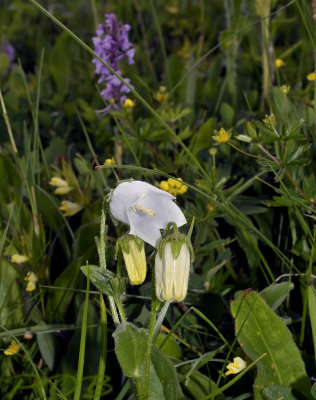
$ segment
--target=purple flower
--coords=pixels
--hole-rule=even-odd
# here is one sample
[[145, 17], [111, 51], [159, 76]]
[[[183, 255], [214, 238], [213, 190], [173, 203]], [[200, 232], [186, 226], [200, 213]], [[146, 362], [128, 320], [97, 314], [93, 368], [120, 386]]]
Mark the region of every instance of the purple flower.
[[[121, 76], [121, 72], [119, 69], [118, 64], [122, 59], [126, 57], [129, 64], [134, 64], [134, 59], [135, 49], [133, 49], [128, 37], [128, 32], [131, 28], [130, 25], [124, 24], [118, 20], [115, 14], [105, 14], [105, 24], [99, 24], [96, 34], [97, 36], [92, 38], [94, 46], [95, 52], [98, 56], [108, 63], [111, 68]], [[126, 97], [124, 94], [131, 91], [98, 60], [94, 57], [93, 62], [95, 65], [95, 73], [100, 75], [98, 83], [102, 83], [105, 82], [106, 86], [101, 92], [104, 99], [111, 102], [105, 110], [102, 110], [103, 113], [107, 113], [111, 110], [119, 110]], [[124, 79], [132, 86], [129, 79]]]
[[10, 63], [8, 68], [4, 71], [2, 75], [4, 76], [13, 68], [14, 64], [13, 62], [15, 57], [15, 50], [13, 46], [9, 43], [7, 43], [5, 39], [2, 39], [1, 43], [0, 44], [0, 52], [6, 53], [9, 59]]

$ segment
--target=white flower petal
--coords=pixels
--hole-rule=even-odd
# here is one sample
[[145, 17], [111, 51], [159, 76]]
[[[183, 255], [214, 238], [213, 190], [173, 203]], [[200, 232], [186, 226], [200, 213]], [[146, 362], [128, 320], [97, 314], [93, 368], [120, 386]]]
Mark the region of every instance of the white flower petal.
[[161, 237], [160, 229], [164, 229], [169, 222], [175, 222], [179, 227], [185, 224], [186, 220], [180, 208], [173, 202], [174, 196], [145, 182], [138, 181], [122, 182], [114, 191], [110, 203], [110, 209], [113, 217], [122, 222], [130, 225], [130, 234], [137, 236], [154, 246], [156, 246]]

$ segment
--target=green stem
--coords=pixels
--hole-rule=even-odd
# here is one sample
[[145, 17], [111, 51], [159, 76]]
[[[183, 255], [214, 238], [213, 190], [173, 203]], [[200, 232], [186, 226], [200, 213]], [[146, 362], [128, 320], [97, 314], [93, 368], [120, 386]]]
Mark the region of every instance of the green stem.
[[151, 354], [151, 350], [154, 336], [155, 332], [156, 318], [156, 304], [157, 302], [155, 292], [154, 268], [153, 267], [152, 274], [152, 295], [151, 314], [149, 328], [148, 340], [148, 344], [146, 353], [145, 358], [145, 365], [144, 388], [144, 393], [145, 397], [144, 398], [145, 400], [149, 399], [149, 382]]
[[134, 378], [134, 382], [136, 387], [137, 394], [137, 398], [140, 400], [143, 400], [144, 398], [144, 394], [142, 385], [141, 378]]
[[125, 313], [123, 307], [122, 301], [120, 299], [116, 299], [116, 303], [121, 319], [121, 320], [123, 323], [126, 322], [126, 318]]
[[112, 318], [115, 325], [117, 328], [120, 324], [120, 322], [116, 307], [115, 302], [113, 296], [108, 296], [110, 306], [111, 310]]

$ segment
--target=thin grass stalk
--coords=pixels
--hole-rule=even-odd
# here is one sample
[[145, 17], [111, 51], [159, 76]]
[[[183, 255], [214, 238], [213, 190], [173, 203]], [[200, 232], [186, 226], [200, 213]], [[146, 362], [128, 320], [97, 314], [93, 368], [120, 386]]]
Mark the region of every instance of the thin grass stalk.
[[8, 133], [12, 148], [14, 153], [18, 153], [18, 150], [16, 145], [11, 127], [10, 121], [7, 113], [4, 101], [1, 90], [0, 91], [0, 100], [3, 116]]
[[101, 333], [101, 351], [97, 378], [96, 387], [94, 395], [93, 400], [99, 400], [101, 396], [102, 392], [104, 377], [105, 370], [106, 366], [107, 344], [107, 321], [106, 306], [102, 295], [100, 292], [100, 301]]
[[81, 390], [82, 386], [83, 374], [85, 354], [86, 336], [87, 330], [87, 319], [88, 315], [89, 295], [90, 284], [89, 271], [89, 266], [87, 262], [87, 283], [85, 300], [83, 313], [81, 333], [79, 356], [77, 374], [76, 380], [75, 391], [73, 399], [76, 400], [80, 400]]

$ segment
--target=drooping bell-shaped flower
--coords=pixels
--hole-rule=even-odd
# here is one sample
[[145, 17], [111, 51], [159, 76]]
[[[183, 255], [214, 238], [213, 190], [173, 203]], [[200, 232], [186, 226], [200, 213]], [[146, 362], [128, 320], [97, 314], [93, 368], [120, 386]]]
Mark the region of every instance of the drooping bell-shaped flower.
[[160, 241], [155, 260], [155, 279], [156, 295], [159, 300], [171, 302], [184, 300], [187, 293], [190, 268], [193, 252], [191, 244], [188, 238], [184, 235], [175, 232]]
[[139, 237], [156, 248], [161, 238], [161, 229], [165, 229], [168, 223], [173, 222], [179, 227], [185, 224], [186, 220], [184, 215], [180, 209], [173, 201], [174, 197], [169, 193], [159, 189], [154, 186], [142, 181], [126, 181], [119, 184], [116, 189], [112, 192], [110, 199], [110, 210], [114, 218], [121, 222], [128, 224], [130, 227], [130, 234]]
[[144, 248], [144, 244], [143, 240], [139, 238], [128, 234], [123, 236], [119, 239], [118, 244], [121, 248], [125, 264], [128, 274], [131, 285], [139, 285], [145, 281], [146, 275], [146, 258]]

